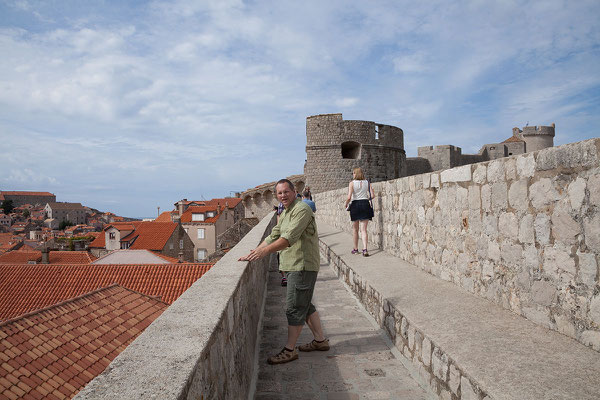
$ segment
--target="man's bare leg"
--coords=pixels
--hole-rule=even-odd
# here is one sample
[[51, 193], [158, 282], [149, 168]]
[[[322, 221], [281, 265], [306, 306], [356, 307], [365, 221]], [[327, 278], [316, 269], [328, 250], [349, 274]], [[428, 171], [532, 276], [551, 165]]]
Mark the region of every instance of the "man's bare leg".
[[288, 325], [288, 336], [287, 343], [285, 347], [292, 350], [295, 348], [297, 341], [298, 337], [299, 337], [303, 327], [302, 325], [296, 326]]
[[310, 314], [307, 318], [306, 322], [313, 334], [315, 341], [322, 342], [325, 338], [322, 329], [321, 323], [319, 315], [317, 311], [313, 312], [315, 313]]

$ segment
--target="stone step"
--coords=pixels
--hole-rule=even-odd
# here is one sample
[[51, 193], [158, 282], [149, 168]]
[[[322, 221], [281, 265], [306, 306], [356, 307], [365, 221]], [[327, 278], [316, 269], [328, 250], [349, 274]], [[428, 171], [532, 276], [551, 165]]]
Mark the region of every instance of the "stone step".
[[371, 250], [368, 258], [351, 254], [352, 244], [351, 235], [320, 222], [318, 226], [322, 252], [336, 269], [339, 277], [344, 280], [390, 337], [400, 352], [412, 362], [439, 397], [445, 399], [517, 399], [521, 400], [558, 399], [600, 399], [600, 353], [562, 334], [546, 329], [487, 300], [474, 296], [454, 284], [439, 279], [398, 258], [379, 250]]

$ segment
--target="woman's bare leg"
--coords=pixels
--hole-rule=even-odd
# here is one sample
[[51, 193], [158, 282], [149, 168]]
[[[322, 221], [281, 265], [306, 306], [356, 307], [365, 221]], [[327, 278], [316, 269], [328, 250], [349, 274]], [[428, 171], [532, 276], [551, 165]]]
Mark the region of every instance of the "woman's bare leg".
[[358, 249], [358, 244], [359, 226], [359, 221], [353, 221], [353, 242], [354, 246], [353, 249]]
[[367, 228], [368, 220], [361, 220], [360, 223], [361, 233], [363, 245], [363, 249], [367, 249], [368, 237]]

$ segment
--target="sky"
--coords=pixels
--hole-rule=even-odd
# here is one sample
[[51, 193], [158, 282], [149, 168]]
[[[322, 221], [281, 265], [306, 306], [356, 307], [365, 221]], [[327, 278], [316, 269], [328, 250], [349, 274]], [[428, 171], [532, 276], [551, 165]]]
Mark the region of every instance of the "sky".
[[0, 0], [0, 190], [50, 191], [61, 201], [74, 202], [127, 217], [154, 217], [181, 199], [198, 200], [227, 196], [285, 176], [304, 173], [306, 116], [342, 112], [344, 120], [367, 120], [402, 128], [407, 157], [416, 157], [418, 146], [451, 144], [462, 148], [463, 153], [476, 153], [484, 143], [497, 143], [511, 136], [513, 127], [556, 124], [555, 146], [600, 136], [600, 2], [596, 0], [492, 1], [350, 1], [272, 1], [208, 0], [204, 1]]

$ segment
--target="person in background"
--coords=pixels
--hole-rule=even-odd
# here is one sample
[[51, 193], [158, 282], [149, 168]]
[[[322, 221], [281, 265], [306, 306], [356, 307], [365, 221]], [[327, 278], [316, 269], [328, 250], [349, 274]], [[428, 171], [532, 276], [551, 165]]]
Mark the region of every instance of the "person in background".
[[354, 168], [353, 173], [353, 180], [349, 182], [348, 191], [348, 195], [345, 204], [346, 210], [350, 202], [350, 214], [353, 225], [353, 246], [352, 254], [359, 254], [358, 246], [359, 224], [363, 244], [362, 255], [368, 258], [369, 254], [367, 248], [368, 239], [367, 226], [368, 222], [372, 219], [374, 213], [371, 202], [374, 195], [373, 189], [365, 178], [361, 168]]
[[308, 190], [304, 190], [302, 194], [302, 201], [308, 204], [312, 210], [314, 214], [315, 211], [316, 213], [316, 206], [314, 202], [310, 197], [311, 197], [310, 191]]

